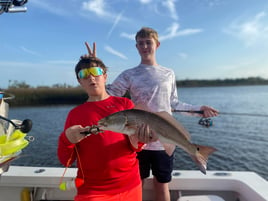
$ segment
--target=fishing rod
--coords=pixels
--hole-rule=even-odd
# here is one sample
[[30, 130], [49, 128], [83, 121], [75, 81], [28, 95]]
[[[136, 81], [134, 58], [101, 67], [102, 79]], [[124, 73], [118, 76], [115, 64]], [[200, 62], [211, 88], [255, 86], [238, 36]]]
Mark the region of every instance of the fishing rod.
[[4, 117], [0, 115], [0, 119], [2, 119], [10, 123], [14, 126], [14, 128], [19, 130], [23, 133], [28, 133], [32, 128], [32, 121], [29, 119], [27, 119], [23, 120], [23, 121], [20, 125], [16, 124], [11, 120]]
[[[219, 112], [220, 115], [230, 115], [247, 116], [264, 117], [268, 117], [268, 113], [267, 115], [265, 114], [260, 114], [244, 113], [239, 113], [223, 112]], [[203, 125], [201, 126], [209, 127], [213, 125], [213, 120], [210, 118], [203, 118], [203, 117], [199, 120], [198, 124]], [[198, 110], [172, 110], [172, 112], [177, 112], [184, 113], [182, 112], [191, 113], [199, 114], [203, 115], [204, 113], [204, 111]]]
[[[219, 112], [220, 115], [232, 115], [245, 116], [249, 116], [264, 117], [268, 117], [268, 114], [259, 114], [245, 113], [241, 113], [225, 112]], [[194, 110], [172, 110], [172, 112], [179, 112], [184, 113], [182, 112], [191, 113], [200, 114], [204, 114], [204, 111]]]

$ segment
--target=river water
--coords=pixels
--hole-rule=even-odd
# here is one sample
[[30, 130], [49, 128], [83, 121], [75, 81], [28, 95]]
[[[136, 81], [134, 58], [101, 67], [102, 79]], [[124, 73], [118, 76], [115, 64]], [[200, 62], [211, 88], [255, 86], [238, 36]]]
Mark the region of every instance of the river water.
[[[267, 102], [268, 98], [268, 86], [242, 86], [238, 87], [223, 87], [179, 88], [178, 93], [181, 101], [193, 104], [204, 105], [211, 105], [223, 113], [216, 117], [212, 118], [214, 125], [208, 128], [198, 124], [200, 117], [192, 117], [174, 113], [175, 118], [179, 120], [191, 134], [192, 142], [215, 147], [218, 150], [209, 157], [208, 170], [254, 171], [263, 177], [268, 180], [268, 106]], [[15, 165], [51, 167], [56, 166], [62, 167], [58, 161], [56, 153], [58, 136], [62, 131], [67, 113], [75, 105], [64, 105], [60, 106], [24, 107], [14, 108], [10, 107], [9, 118], [22, 120], [28, 118], [33, 121], [33, 127], [31, 131], [28, 135], [34, 136], [35, 140], [29, 144], [29, 146], [23, 150], [22, 156], [11, 164]], [[174, 169], [185, 170], [197, 170], [198, 168], [186, 153], [177, 147], [175, 154], [175, 164]]]

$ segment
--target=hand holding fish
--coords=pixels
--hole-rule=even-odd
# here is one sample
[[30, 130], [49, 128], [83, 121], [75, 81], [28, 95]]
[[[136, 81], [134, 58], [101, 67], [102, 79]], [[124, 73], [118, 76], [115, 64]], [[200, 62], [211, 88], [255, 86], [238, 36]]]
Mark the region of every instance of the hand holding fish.
[[65, 134], [68, 139], [71, 143], [75, 143], [74, 144], [79, 142], [87, 136], [83, 134], [80, 133], [86, 132], [88, 131], [88, 127], [83, 127], [80, 125], [75, 125], [73, 126], [72, 126], [65, 130]]
[[129, 139], [133, 147], [138, 148], [138, 142], [147, 143], [153, 142], [158, 140], [158, 137], [154, 130], [150, 129], [149, 125], [147, 124], [140, 124], [142, 125], [138, 126], [135, 132], [135, 134], [129, 136]]
[[154, 130], [150, 129], [149, 125], [147, 124], [142, 124], [142, 125], [138, 127], [134, 136], [136, 135], [137, 138], [139, 142], [148, 143], [153, 142], [158, 140], [158, 137]]

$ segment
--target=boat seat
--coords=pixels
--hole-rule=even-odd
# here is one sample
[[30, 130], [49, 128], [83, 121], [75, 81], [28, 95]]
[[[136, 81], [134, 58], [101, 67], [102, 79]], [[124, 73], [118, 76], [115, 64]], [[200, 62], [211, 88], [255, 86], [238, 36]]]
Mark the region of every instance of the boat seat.
[[194, 195], [190, 196], [184, 196], [180, 197], [177, 201], [224, 201], [224, 199], [218, 196], [214, 195]]

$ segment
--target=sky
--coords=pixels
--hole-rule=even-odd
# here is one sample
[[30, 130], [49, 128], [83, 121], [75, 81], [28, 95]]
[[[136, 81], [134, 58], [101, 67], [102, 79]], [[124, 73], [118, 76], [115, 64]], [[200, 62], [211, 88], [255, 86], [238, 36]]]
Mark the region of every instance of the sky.
[[81, 55], [87, 54], [84, 42], [88, 41], [91, 45], [95, 41], [97, 45], [97, 56], [102, 59], [108, 68], [108, 83], [112, 82], [122, 71], [136, 66], [141, 62], [135, 44], [135, 34], [143, 27], [151, 27], [159, 33], [160, 46], [156, 54], [158, 64], [173, 69], [177, 80], [194, 79], [231, 79], [235, 78], [260, 77], [268, 79], [268, 0], [27, 0], [27, 12], [19, 13], [4, 13], [0, 15], [0, 88], [4, 89], [16, 82], [24, 82], [32, 87], [60, 85], [65, 84], [73, 86], [78, 85], [74, 72], [75, 66]]

